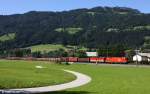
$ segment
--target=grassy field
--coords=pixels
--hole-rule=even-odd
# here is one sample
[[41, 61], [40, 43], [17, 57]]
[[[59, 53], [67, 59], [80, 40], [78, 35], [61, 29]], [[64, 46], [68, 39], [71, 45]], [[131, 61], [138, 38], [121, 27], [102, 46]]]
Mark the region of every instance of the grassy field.
[[29, 47], [27, 48], [31, 48], [32, 53], [33, 52], [38, 51], [44, 52], [45, 50], [46, 52], [50, 51], [54, 51], [59, 49], [63, 49], [66, 50], [68, 48], [66, 48], [62, 45], [56, 44], [58, 45], [50, 44], [40, 44], [42, 45], [37, 45]]
[[[45, 86], [58, 84], [63, 83], [69, 82], [75, 79], [75, 78], [76, 77], [71, 74], [65, 72], [60, 69], [57, 69], [53, 64], [49, 64], [38, 62], [35, 63], [30, 61], [12, 61], [0, 60], [0, 89], [18, 88], [27, 87], [32, 87]], [[46, 68], [41, 69], [37, 69], [36, 66], [42, 66]]]
[[11, 40], [15, 38], [15, 33], [11, 33], [6, 35], [0, 36], [0, 41], [4, 41]]
[[[37, 45], [29, 47], [27, 48], [31, 48], [32, 53], [33, 52], [38, 51], [44, 52], [45, 51], [46, 52], [53, 51], [61, 49], [64, 49], [65, 51], [75, 48], [75, 46], [69, 46], [69, 45], [65, 47], [65, 46], [58, 44], [40, 44], [42, 45]], [[87, 48], [83, 47], [82, 47], [78, 50], [87, 50]]]
[[150, 68], [129, 67], [125, 67], [107, 66], [87, 65], [86, 65], [73, 65], [69, 66], [61, 66], [61, 67], [72, 70], [80, 72], [88, 75], [92, 77], [92, 82], [84, 86], [78, 87], [79, 88], [70, 89], [65, 91], [50, 93], [45, 93], [48, 94], [150, 94]]
[[[137, 67], [128, 67], [112, 66], [92, 65], [86, 64], [82, 64], [64, 65], [52, 64], [46, 65], [48, 64], [41, 64], [44, 66], [50, 67], [49, 71], [50, 70], [57, 70], [56, 72], [52, 72], [57, 74], [55, 75], [61, 77], [61, 79], [56, 79], [55, 78], [55, 82], [60, 82], [58, 83], [64, 82], [64, 78], [68, 80], [67, 81], [71, 79], [72, 81], [72, 77], [66, 76], [65, 77], [60, 74], [63, 72], [56, 69], [67, 69], [83, 73], [88, 75], [92, 78], [92, 82], [86, 85], [79, 87], [58, 92], [46, 93], [44, 94], [150, 94], [150, 67], [145, 68]], [[7, 78], [2, 78], [4, 77], [0, 76], [0, 84], [2, 85], [7, 84], [5, 85], [10, 85], [11, 82], [8, 82], [7, 79], [11, 80], [9, 75], [7, 77], [7, 74], [13, 73], [12, 74], [16, 80], [16, 76], [13, 75], [14, 71], [13, 70], [19, 69], [24, 69], [24, 66], [28, 65], [29, 63], [25, 64], [24, 61], [18, 61], [18, 63], [13, 63], [15, 64], [13, 68], [10, 68], [13, 66], [7, 61], [4, 61], [3, 64], [1, 60], [0, 71], [0, 75], [5, 75], [3, 76]], [[34, 68], [35, 65], [39, 65], [39, 62], [35, 63], [31, 63], [32, 64], [30, 66], [26, 67], [25, 71], [26, 75], [31, 75], [26, 73], [31, 69]], [[36, 79], [36, 80], [40, 79], [41, 80], [43, 76], [40, 75], [47, 74], [47, 72], [45, 73], [39, 74], [41, 78], [36, 77], [31, 79]], [[47, 79], [48, 77], [49, 75], [45, 78], [46, 80], [43, 81], [47, 81], [52, 82], [54, 79]], [[33, 73], [39, 70], [34, 69]], [[21, 71], [19, 70], [19, 75], [24, 75], [20, 73]], [[25, 80], [29, 80], [25, 77], [24, 78]], [[18, 75], [18, 73], [15, 73], [15, 75]], [[8, 72], [9, 68], [11, 71]], [[70, 74], [66, 74], [64, 75], [68, 75]], [[40, 84], [39, 81], [38, 84]], [[12, 61], [15, 62], [17, 61]], [[21, 77], [23, 76], [18, 76]], [[15, 82], [14, 80], [13, 83]]]
[[59, 28], [55, 29], [55, 31], [60, 32], [66, 32], [70, 34], [75, 34], [83, 30], [83, 28], [74, 28], [70, 27], [68, 28]]

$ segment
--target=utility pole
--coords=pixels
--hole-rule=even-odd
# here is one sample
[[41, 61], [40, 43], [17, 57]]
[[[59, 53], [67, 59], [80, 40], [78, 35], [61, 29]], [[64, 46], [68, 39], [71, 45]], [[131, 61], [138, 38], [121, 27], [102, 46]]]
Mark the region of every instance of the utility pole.
[[105, 57], [108, 57], [108, 49], [109, 43], [108, 40], [106, 46], [107, 44], [107, 53], [106, 51], [107, 56]]

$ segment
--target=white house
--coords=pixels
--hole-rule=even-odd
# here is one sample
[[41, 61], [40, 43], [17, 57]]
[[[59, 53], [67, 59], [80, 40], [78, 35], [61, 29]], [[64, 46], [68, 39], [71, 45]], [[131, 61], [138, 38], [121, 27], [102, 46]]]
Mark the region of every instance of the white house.
[[138, 55], [134, 55], [136, 56], [133, 56], [133, 61], [134, 61], [137, 62], [135, 61], [141, 62], [142, 60], [142, 56]]
[[150, 53], [138, 53], [138, 54], [133, 56], [133, 61], [138, 61], [139, 62], [143, 61], [150, 62]]

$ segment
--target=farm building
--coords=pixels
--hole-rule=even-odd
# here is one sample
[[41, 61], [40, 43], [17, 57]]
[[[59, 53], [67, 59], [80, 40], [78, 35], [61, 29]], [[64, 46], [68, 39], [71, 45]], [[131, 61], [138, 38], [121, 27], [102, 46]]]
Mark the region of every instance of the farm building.
[[145, 62], [150, 62], [150, 53], [138, 53], [138, 54], [133, 56], [133, 61], [135, 61], [136, 63], [136, 61], [140, 62], [144, 61]]

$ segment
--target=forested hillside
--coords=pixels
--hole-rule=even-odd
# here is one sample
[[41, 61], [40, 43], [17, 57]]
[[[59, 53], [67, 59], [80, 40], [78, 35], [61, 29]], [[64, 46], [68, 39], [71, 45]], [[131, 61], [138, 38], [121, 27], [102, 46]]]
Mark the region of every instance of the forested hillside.
[[[146, 14], [142, 13], [137, 10], [128, 8], [120, 7], [94, 7], [96, 8], [88, 9], [79, 9], [67, 11], [59, 12], [40, 12], [32, 11], [24, 14], [8, 15], [1, 15], [0, 18], [0, 49], [4, 49], [21, 48], [39, 44], [54, 44], [73, 45], [77, 45], [86, 47], [91, 48], [98, 48], [113, 47], [122, 46], [128, 48], [133, 48], [142, 46], [145, 42], [144, 43], [145, 37], [150, 37], [150, 14]], [[9, 38], [8, 37], [13, 34], [13, 37]], [[2, 39], [5, 38], [7, 39]]]

